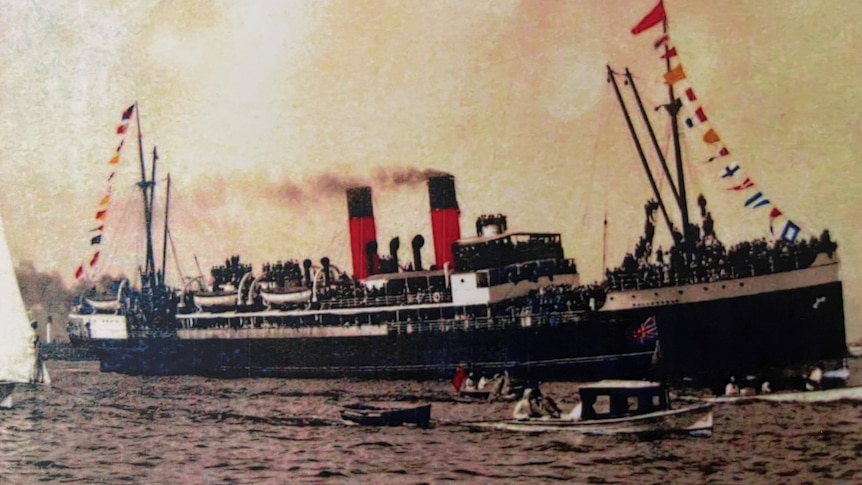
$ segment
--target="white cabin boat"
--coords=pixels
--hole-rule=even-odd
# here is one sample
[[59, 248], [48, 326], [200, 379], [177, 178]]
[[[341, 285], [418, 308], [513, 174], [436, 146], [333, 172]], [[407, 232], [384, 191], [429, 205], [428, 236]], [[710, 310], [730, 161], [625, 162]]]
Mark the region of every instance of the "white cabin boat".
[[666, 386], [656, 382], [641, 381], [605, 380], [581, 386], [579, 390], [581, 401], [580, 416], [569, 416], [561, 418], [534, 418], [468, 423], [469, 428], [539, 433], [544, 432], [570, 432], [596, 435], [627, 434], [651, 437], [679, 434], [702, 437], [711, 437], [713, 426], [712, 403], [700, 403], [688, 405], [676, 409], [672, 408]]

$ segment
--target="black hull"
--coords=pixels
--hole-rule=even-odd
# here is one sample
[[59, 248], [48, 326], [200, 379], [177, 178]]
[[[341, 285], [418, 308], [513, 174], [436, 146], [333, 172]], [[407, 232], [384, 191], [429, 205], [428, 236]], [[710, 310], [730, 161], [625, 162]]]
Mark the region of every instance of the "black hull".
[[[100, 355], [102, 371], [147, 375], [199, 375], [219, 377], [267, 376], [278, 377], [347, 377], [401, 379], [451, 378], [458, 363], [468, 363], [479, 376], [507, 370], [514, 376], [530, 379], [589, 380], [605, 378], [657, 378], [675, 380], [689, 379], [708, 385], [727, 382], [729, 376], [764, 375], [821, 361], [842, 359], [847, 354], [842, 291], [840, 280], [823, 284], [698, 301], [609, 310], [575, 315], [554, 325], [518, 326], [493, 330], [485, 329], [426, 331], [409, 334], [313, 338], [229, 338], [183, 339], [173, 336], [91, 341]], [[631, 331], [652, 316], [657, 323], [661, 357], [658, 368], [652, 365], [654, 342], [640, 343], [631, 339]], [[692, 285], [672, 289], [674, 293], [708, 291], [705, 286]], [[744, 283], [729, 281], [718, 286], [740, 285]], [[617, 298], [636, 298], [629, 294], [616, 294]], [[651, 291], [638, 294], [638, 298], [652, 295]]]
[[[642, 308], [611, 312], [603, 317], [611, 321], [641, 322], [654, 316], [658, 327], [661, 356], [660, 373], [668, 378], [725, 383], [730, 376], [742, 376], [746, 374], [766, 374], [827, 360], [839, 360], [847, 356], [842, 289], [841, 281], [826, 284], [702, 302]], [[687, 287], [685, 291], [696, 291], [703, 288]]]
[[271, 377], [419, 379], [451, 378], [458, 364], [467, 363], [477, 375], [492, 375], [507, 369], [515, 377], [534, 379], [588, 379], [645, 377], [651, 368], [653, 344], [637, 344], [626, 339], [626, 329], [619, 324], [605, 325], [592, 320], [588, 322], [563, 322], [556, 326], [519, 327], [500, 330], [455, 330], [383, 336], [304, 338], [182, 339], [175, 337], [93, 341], [100, 356], [102, 371], [144, 375], [200, 375], [216, 377], [266, 376]]

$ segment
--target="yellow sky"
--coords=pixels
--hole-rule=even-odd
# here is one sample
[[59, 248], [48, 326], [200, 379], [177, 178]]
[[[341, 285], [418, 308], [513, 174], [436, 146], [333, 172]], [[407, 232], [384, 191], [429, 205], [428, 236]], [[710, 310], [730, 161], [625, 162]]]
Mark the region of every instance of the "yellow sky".
[[[93, 254], [88, 240], [118, 137], [113, 133], [123, 109], [138, 100], [147, 152], [158, 144], [162, 174], [172, 173], [172, 230], [184, 273], [195, 274], [195, 255], [203, 270], [234, 253], [257, 266], [267, 260], [329, 256], [341, 267], [349, 268], [346, 203], [338, 188], [343, 180], [372, 182], [380, 247], [398, 235], [405, 249], [415, 233], [431, 239], [426, 190], [422, 184], [396, 184], [381, 174], [391, 170], [434, 169], [455, 174], [465, 235], [479, 213], [505, 212], [513, 229], [562, 232], [567, 255], [577, 258], [584, 280], [599, 279], [602, 265], [602, 214], [609, 213], [607, 265], [616, 264], [635, 244], [643, 225], [643, 204], [650, 193], [612, 92], [605, 80], [605, 65], [632, 69], [649, 108], [665, 101], [660, 79], [662, 65], [652, 45], [657, 29], [633, 37], [628, 30], [655, 5], [654, 0], [461, 2], [455, 1], [207, 2], [23, 2], [3, 0], [0, 85], [0, 200], [13, 257], [70, 279], [76, 267]], [[862, 235], [852, 216], [862, 200], [856, 154], [862, 152], [857, 106], [862, 98], [860, 2], [775, 0], [690, 2], [666, 0], [672, 38], [698, 99], [733, 157], [705, 165], [709, 147], [690, 133], [685, 151], [695, 162], [689, 170], [691, 208], [697, 193], [706, 193], [720, 237], [728, 246], [739, 238], [769, 236], [767, 212], [745, 209], [740, 195], [725, 191], [717, 174], [727, 161], [737, 161], [776, 206], [811, 233], [828, 228], [841, 247], [849, 337], [862, 338], [862, 303], [854, 296], [862, 284]], [[103, 250], [104, 265], [132, 272], [136, 246], [130, 227], [140, 211], [133, 190], [139, 170], [133, 139], [128, 139], [118, 171]], [[665, 143], [666, 127], [658, 123], [659, 138]]]

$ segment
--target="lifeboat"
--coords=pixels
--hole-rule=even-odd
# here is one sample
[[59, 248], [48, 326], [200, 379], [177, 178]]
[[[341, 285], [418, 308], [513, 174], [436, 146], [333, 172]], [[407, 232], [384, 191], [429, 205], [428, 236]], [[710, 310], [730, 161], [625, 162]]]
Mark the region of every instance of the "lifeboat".
[[264, 302], [269, 307], [278, 306], [295, 305], [308, 302], [312, 299], [312, 290], [304, 287], [291, 287], [287, 288], [276, 288], [262, 289], [260, 295]]

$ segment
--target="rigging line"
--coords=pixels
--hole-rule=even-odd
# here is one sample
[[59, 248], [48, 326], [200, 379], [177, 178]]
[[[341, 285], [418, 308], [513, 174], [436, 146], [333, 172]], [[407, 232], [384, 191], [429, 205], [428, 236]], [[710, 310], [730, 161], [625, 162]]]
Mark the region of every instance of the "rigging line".
[[171, 253], [173, 257], [174, 263], [176, 267], [177, 273], [180, 277], [180, 281], [185, 285], [186, 277], [183, 272], [181, 266], [179, 262], [179, 258], [176, 247], [172, 232], [169, 228], [167, 234], [170, 246], [171, 246]]
[[[654, 111], [658, 111], [667, 105], [667, 100], [663, 97], [666, 95], [662, 94], [659, 98], [652, 90], [648, 90], [644, 92], [639, 93], [643, 99], [650, 103], [644, 103], [644, 107], [652, 107]], [[661, 84], [664, 85], [663, 77], [659, 76], [658, 78], [647, 79], [645, 76], [638, 75], [630, 71], [629, 75], [641, 85], [649, 86], [655, 83], [656, 79], [661, 79]]]
[[[601, 101], [595, 109], [600, 118], [599, 123], [595, 123], [596, 132], [593, 137], [594, 141], [587, 173], [590, 174], [588, 197], [581, 218], [581, 228], [587, 227], [587, 218], [592, 211], [593, 201], [595, 197], [595, 185], [596, 166], [599, 148], [603, 143], [605, 138], [603, 135], [606, 131], [611, 118], [611, 110], [608, 105], [614, 100], [611, 96], [602, 96]], [[602, 203], [603, 207], [601, 223], [602, 227], [602, 266], [600, 270], [602, 275], [606, 269], [607, 241], [607, 209], [609, 192], [603, 191]], [[600, 187], [608, 187], [608, 163], [601, 164]]]
[[[110, 228], [110, 233], [103, 231], [106, 236], [108, 244], [101, 246], [100, 251], [104, 250], [104, 259], [100, 257], [100, 261], [108, 261], [115, 260], [123, 241], [127, 236], [129, 229], [122, 221], [129, 221], [128, 214], [133, 211], [131, 198], [127, 196], [113, 199], [122, 201], [122, 204], [118, 207], [119, 217], [109, 215], [109, 220], [114, 220], [121, 223], [110, 226], [107, 225], [107, 221], [102, 221], [106, 226]], [[104, 274], [102, 270], [105, 266], [102, 264], [96, 264], [97, 271], [93, 276]], [[111, 244], [112, 240], [117, 243]], [[111, 211], [111, 215], [116, 211]], [[110, 203], [108, 208], [111, 208]]]

